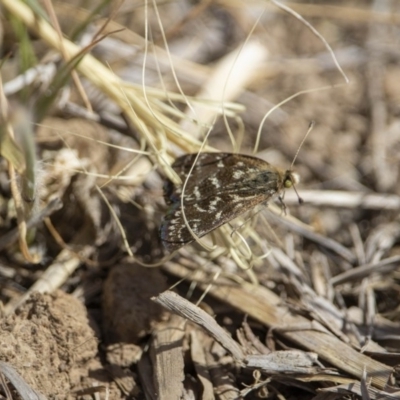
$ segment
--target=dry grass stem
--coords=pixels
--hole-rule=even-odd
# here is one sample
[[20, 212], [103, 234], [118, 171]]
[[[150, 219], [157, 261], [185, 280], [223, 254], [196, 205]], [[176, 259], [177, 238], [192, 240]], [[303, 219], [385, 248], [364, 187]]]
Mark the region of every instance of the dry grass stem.
[[[306, 204], [319, 207], [359, 208], [377, 210], [400, 210], [400, 196], [389, 194], [370, 193], [342, 191], [301, 190], [301, 196]], [[298, 199], [295, 193], [289, 192], [285, 196], [285, 202], [289, 205], [294, 205], [298, 204]]]
[[[28, 291], [15, 302], [8, 303], [4, 308], [4, 314], [9, 314], [24, 303], [33, 293], [51, 293], [62, 286], [65, 282], [81, 264], [81, 258], [72, 253], [67, 248], [66, 250], [61, 251], [53, 264], [49, 266], [39, 279], [32, 285]], [[87, 257], [90, 255], [91, 249], [87, 248], [81, 252], [83, 257]]]

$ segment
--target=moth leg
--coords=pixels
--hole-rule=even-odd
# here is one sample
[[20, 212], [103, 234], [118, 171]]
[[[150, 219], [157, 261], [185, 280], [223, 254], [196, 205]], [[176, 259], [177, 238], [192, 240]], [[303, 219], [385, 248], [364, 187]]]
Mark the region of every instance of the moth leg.
[[279, 195], [279, 200], [281, 207], [282, 210], [285, 216], [287, 215], [287, 211], [286, 213], [287, 208], [286, 204], [284, 202], [284, 193], [283, 195]]

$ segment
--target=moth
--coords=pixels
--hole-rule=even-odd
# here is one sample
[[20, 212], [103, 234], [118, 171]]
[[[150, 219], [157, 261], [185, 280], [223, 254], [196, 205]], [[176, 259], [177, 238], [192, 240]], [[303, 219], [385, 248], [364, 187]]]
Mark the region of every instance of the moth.
[[197, 154], [187, 154], [176, 159], [172, 166], [184, 183], [190, 173], [183, 195], [183, 210], [181, 200], [183, 188], [175, 186], [171, 181], [167, 180], [164, 186], [164, 196], [169, 208], [162, 222], [160, 230], [160, 237], [165, 247], [170, 251], [174, 251], [196, 239], [188, 228], [183, 217], [184, 210], [187, 222], [196, 236], [200, 238], [233, 219], [252, 209], [259, 204], [268, 202], [272, 198], [283, 193], [285, 189], [292, 187], [300, 181], [298, 175], [291, 170], [284, 170], [274, 167], [269, 163], [256, 157], [233, 153], [201, 153], [196, 160]]

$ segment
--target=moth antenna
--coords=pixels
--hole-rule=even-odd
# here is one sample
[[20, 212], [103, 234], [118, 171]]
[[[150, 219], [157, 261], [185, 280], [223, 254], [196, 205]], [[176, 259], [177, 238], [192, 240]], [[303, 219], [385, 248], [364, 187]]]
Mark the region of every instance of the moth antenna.
[[298, 192], [295, 186], [294, 185], [292, 186], [298, 198], [299, 204], [303, 204], [304, 202], [304, 200], [300, 197]]
[[[309, 126], [308, 130], [300, 144], [297, 150], [290, 167], [290, 170], [292, 170], [294, 164], [298, 156], [300, 150], [308, 136], [312, 130], [315, 124], [315, 121], [311, 121], [309, 125]], [[300, 196], [299, 199], [300, 201]], [[297, 191], [296, 192], [297, 194]]]

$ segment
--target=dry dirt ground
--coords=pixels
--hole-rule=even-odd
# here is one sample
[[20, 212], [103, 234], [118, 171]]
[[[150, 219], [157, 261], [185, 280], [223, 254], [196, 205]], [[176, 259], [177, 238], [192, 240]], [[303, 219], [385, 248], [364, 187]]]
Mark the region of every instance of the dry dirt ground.
[[[2, 0], [1, 30], [2, 72], [0, 190], [0, 271], [2, 314], [0, 337], [1, 398], [47, 399], [256, 399], [398, 399], [400, 354], [400, 183], [400, 3], [395, 1], [294, 3], [290, 5], [320, 34], [313, 32], [306, 22], [271, 3], [238, 1], [160, 2], [157, 7], [138, 1], [105, 4], [98, 2], [39, 2], [51, 25], [17, 0]], [[283, 169], [289, 168], [312, 120], [314, 124], [293, 165], [302, 182], [295, 187], [305, 202], [301, 206], [293, 189], [285, 190], [285, 211], [280, 201], [265, 203], [208, 237], [215, 246], [211, 251], [193, 242], [171, 255], [163, 248], [158, 230], [167, 208], [163, 199], [163, 181], [174, 178], [168, 165], [179, 155], [198, 151], [208, 129], [212, 125], [205, 150], [252, 153]], [[263, 119], [273, 106], [296, 94], [292, 99]], [[221, 117], [221, 99], [230, 102]], [[55, 18], [66, 38], [62, 45]], [[32, 67], [33, 79], [20, 72]], [[78, 56], [71, 42], [84, 49]]]

